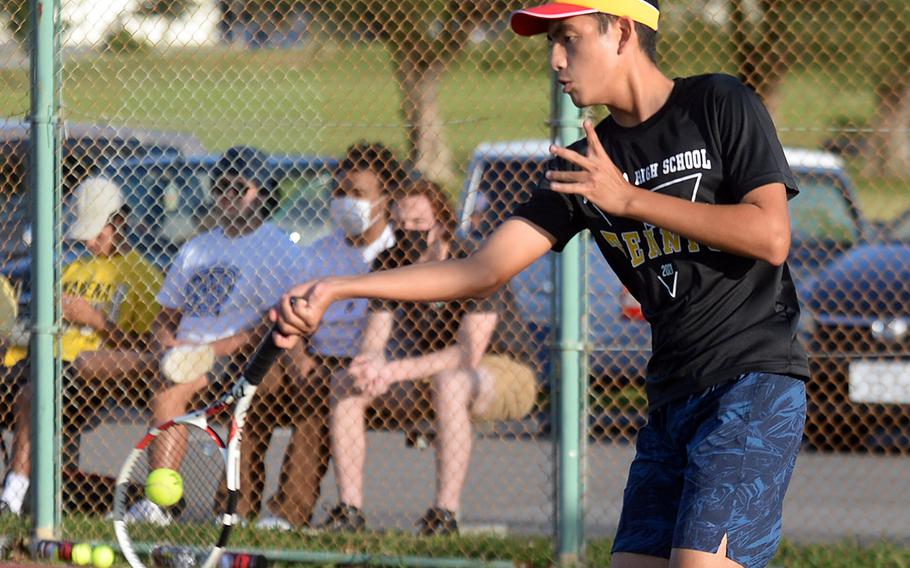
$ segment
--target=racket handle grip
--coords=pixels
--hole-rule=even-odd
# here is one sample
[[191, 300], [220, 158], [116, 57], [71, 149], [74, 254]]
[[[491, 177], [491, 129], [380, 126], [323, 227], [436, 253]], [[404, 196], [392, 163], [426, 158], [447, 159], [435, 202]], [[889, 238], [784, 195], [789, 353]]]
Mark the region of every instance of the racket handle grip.
[[226, 552], [222, 557], [219, 568], [232, 568], [236, 567], [253, 568], [265, 568], [269, 565], [265, 556], [256, 554], [238, 553]]
[[271, 328], [265, 335], [254, 353], [248, 362], [243, 372], [243, 376], [249, 384], [258, 386], [262, 381], [282, 350], [274, 343], [273, 336], [275, 329]]

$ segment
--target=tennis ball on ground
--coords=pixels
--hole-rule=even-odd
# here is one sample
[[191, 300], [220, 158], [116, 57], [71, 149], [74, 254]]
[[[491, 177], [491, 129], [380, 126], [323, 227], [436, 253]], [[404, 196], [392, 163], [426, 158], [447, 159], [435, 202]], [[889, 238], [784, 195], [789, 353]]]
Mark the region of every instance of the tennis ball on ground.
[[109, 546], [105, 545], [97, 545], [92, 552], [92, 565], [96, 568], [109, 568], [112, 566], [115, 557], [113, 549]]
[[92, 561], [92, 546], [86, 543], [79, 543], [74, 545], [71, 552], [71, 558], [73, 564], [80, 565], [90, 565]]
[[169, 507], [177, 503], [180, 499], [183, 493], [183, 482], [181, 476], [177, 471], [166, 468], [159, 468], [152, 471], [148, 476], [146, 480], [145, 490], [147, 498], [153, 503], [162, 507]]

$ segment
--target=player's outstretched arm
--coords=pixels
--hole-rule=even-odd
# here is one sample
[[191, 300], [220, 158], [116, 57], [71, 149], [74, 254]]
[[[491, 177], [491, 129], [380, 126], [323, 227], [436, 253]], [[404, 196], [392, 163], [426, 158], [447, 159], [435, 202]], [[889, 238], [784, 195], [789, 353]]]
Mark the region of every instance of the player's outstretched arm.
[[359, 276], [331, 278], [306, 283], [292, 288], [272, 312], [280, 336], [275, 339], [281, 347], [288, 347], [297, 342], [291, 337], [312, 333], [318, 326], [323, 314], [334, 301], [361, 297], [406, 301], [437, 301], [488, 296], [519, 272], [549, 251], [555, 239], [547, 233], [526, 220], [516, 218], [505, 221], [470, 257], [437, 262], [416, 264], [388, 271], [381, 271]]

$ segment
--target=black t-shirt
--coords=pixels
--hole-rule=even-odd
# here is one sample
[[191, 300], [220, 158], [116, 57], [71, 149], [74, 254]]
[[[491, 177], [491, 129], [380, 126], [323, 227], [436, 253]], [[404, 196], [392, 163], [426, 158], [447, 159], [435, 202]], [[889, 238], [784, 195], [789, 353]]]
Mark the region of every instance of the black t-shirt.
[[[399, 357], [415, 357], [444, 349], [456, 343], [458, 330], [465, 315], [471, 313], [496, 313], [498, 318], [486, 352], [492, 354], [507, 354], [520, 359], [526, 356], [523, 345], [515, 335], [522, 329], [510, 288], [506, 284], [488, 298], [480, 300], [443, 301], [426, 303], [402, 302], [374, 299], [370, 303], [370, 312], [388, 311], [394, 314], [391, 344], [393, 355]], [[416, 255], [413, 250], [407, 251], [396, 245], [380, 253], [372, 264], [372, 271], [392, 269], [411, 264]], [[477, 247], [475, 241], [454, 241], [452, 245], [451, 257], [464, 258]]]
[[[606, 214], [583, 198], [551, 192], [544, 178], [530, 199], [513, 213], [534, 223], [556, 238], [554, 250], [560, 251], [576, 233], [589, 228], [604, 256], [625, 286], [642, 305], [643, 313], [652, 326], [652, 355], [647, 368], [646, 387], [652, 409], [748, 372], [763, 371], [805, 378], [809, 375], [807, 356], [796, 336], [800, 308], [787, 264], [780, 266], [712, 249], [668, 231], [634, 220]], [[716, 74], [677, 79], [667, 103], [653, 116], [638, 126], [624, 129], [608, 116], [595, 129], [610, 158], [634, 185], [688, 200], [716, 204], [736, 204], [754, 188], [771, 183], [783, 183], [792, 198], [798, 191], [768, 112], [754, 93], [733, 77]], [[557, 158], [548, 169], [567, 170], [575, 167]], [[585, 153], [585, 139], [572, 144], [571, 149]]]

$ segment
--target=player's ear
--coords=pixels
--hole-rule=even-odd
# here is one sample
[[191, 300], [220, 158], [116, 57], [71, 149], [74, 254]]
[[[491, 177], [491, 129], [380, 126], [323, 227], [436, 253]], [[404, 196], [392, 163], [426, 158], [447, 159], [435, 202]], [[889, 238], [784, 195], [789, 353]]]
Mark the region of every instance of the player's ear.
[[635, 35], [635, 24], [633, 20], [626, 16], [618, 17], [616, 21], [616, 27], [619, 31], [619, 38], [617, 52], [618, 54], [622, 54], [625, 50], [637, 46], [637, 39]]

